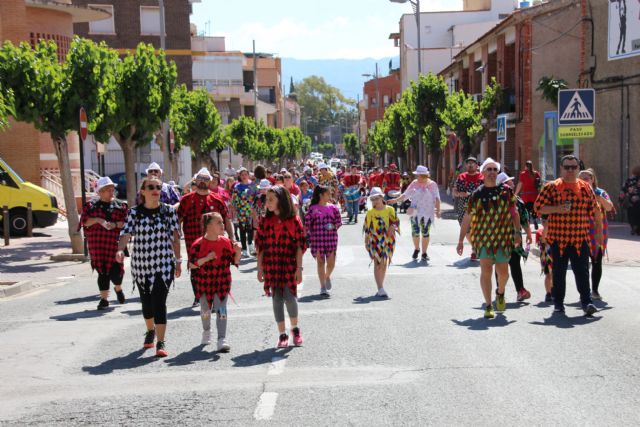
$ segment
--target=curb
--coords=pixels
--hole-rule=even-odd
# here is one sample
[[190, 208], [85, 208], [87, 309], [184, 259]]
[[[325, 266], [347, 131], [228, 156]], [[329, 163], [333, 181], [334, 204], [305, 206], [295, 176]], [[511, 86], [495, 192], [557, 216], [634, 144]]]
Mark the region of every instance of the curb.
[[37, 285], [27, 279], [26, 281], [19, 281], [12, 285], [0, 288], [0, 298], [4, 298], [14, 296], [19, 294], [24, 293], [37, 288], [41, 285]]
[[89, 261], [89, 257], [84, 255], [85, 254], [65, 254], [51, 255], [50, 260], [58, 262], [70, 262], [68, 261], [77, 262], [85, 262]]

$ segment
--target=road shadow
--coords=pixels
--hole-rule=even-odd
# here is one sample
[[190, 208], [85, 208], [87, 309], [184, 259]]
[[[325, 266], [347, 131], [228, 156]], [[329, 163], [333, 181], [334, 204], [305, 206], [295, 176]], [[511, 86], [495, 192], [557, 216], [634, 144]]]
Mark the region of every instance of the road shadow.
[[193, 364], [199, 361], [209, 361], [214, 362], [220, 359], [219, 353], [215, 352], [211, 352], [205, 351], [205, 344], [200, 344], [187, 351], [179, 354], [173, 358], [164, 360], [170, 366], [185, 366]]
[[[530, 303], [525, 301], [521, 301], [523, 302], [510, 302], [506, 303], [506, 308], [507, 312], [509, 310], [518, 309], [522, 307], [525, 307], [530, 305]], [[484, 307], [474, 307], [473, 309], [475, 310], [484, 311]]]
[[141, 309], [136, 309], [138, 310], [123, 310], [119, 312], [133, 317], [135, 316], [139, 316], [143, 313]]
[[374, 295], [365, 297], [363, 296], [354, 298], [353, 300], [353, 304], [368, 304], [374, 302], [382, 302], [391, 300], [391, 298], [390, 297], [384, 298], [378, 297], [377, 295]]
[[156, 361], [155, 354], [151, 353], [149, 357], [142, 358], [141, 356], [145, 353], [145, 349], [138, 349], [125, 356], [114, 358], [103, 362], [99, 365], [95, 366], [86, 366], [82, 367], [82, 371], [90, 374], [91, 375], [103, 375], [110, 374], [117, 370], [135, 369]]
[[479, 269], [480, 263], [476, 261], [471, 261], [471, 259], [469, 258], [465, 258], [460, 260], [459, 260], [447, 265], [449, 267], [454, 267], [460, 269], [476, 268], [477, 266]]
[[475, 331], [482, 331], [497, 327], [505, 327], [516, 322], [515, 320], [508, 320], [502, 313], [498, 313], [494, 319], [485, 319], [484, 317], [478, 318], [471, 318], [463, 321], [452, 319], [451, 320], [455, 325], [465, 327], [470, 330]]
[[111, 306], [104, 310], [88, 310], [71, 313], [53, 316], [49, 316], [51, 320], [64, 321], [75, 321], [81, 319], [86, 319], [97, 318], [102, 317], [111, 312], [114, 311], [114, 307]]
[[428, 261], [424, 262], [420, 260], [412, 260], [403, 264], [397, 264], [395, 265], [403, 268], [414, 269], [429, 265]]
[[57, 305], [68, 305], [84, 303], [86, 302], [99, 301], [99, 296], [97, 295], [92, 295], [88, 296], [75, 298], [73, 298], [66, 300], [55, 301], [54, 303]]
[[167, 315], [168, 319], [175, 319], [183, 317], [189, 317], [200, 316], [200, 310], [199, 306], [195, 307], [196, 308], [189, 306], [172, 312]]
[[330, 296], [326, 296], [318, 294], [311, 294], [313, 295], [308, 295], [298, 298], [298, 302], [303, 303], [307, 303], [326, 300], [330, 299]]
[[235, 367], [248, 367], [272, 363], [272, 358], [277, 357], [285, 359], [288, 358], [288, 353], [294, 348], [290, 346], [285, 349], [281, 349], [271, 348], [260, 351], [256, 350], [253, 352], [231, 358]]
[[544, 321], [534, 321], [529, 323], [533, 325], [544, 326], [552, 326], [561, 329], [569, 329], [574, 328], [577, 326], [587, 325], [601, 320], [601, 317], [597, 316], [587, 316], [583, 314], [573, 317], [567, 316], [566, 313], [552, 312], [551, 316], [542, 320]]

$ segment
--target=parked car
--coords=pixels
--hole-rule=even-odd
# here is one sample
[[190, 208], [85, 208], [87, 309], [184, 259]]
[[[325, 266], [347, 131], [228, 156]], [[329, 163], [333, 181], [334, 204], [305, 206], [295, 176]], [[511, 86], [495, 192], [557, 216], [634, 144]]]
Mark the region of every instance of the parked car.
[[[14, 235], [25, 235], [27, 231], [27, 223], [28, 203], [31, 203], [33, 227], [42, 228], [54, 225], [57, 221], [59, 212], [57, 199], [54, 194], [34, 184], [25, 181], [0, 157], [0, 206], [8, 206], [10, 219], [10, 232]], [[2, 217], [2, 212], [0, 209], [0, 220]]]

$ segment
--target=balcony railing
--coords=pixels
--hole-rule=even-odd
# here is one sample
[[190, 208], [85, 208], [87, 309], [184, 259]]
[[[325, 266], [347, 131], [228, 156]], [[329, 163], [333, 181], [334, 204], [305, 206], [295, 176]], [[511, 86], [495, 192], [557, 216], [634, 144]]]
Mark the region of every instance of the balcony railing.
[[194, 79], [192, 83], [194, 88], [206, 88], [209, 92], [219, 87], [239, 87], [243, 86], [243, 81], [239, 79]]

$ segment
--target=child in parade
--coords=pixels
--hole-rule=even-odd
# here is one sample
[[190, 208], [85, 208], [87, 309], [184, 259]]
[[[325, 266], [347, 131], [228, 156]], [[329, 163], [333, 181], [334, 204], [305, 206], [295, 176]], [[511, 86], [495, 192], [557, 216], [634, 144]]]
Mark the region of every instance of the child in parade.
[[365, 218], [363, 230], [365, 234], [365, 246], [374, 265], [374, 275], [378, 291], [376, 295], [381, 298], [389, 298], [383, 286], [387, 268], [391, 261], [395, 247], [396, 242], [395, 233], [399, 231], [399, 222], [394, 208], [385, 204], [384, 199], [384, 194], [380, 187], [373, 187], [370, 192], [369, 198], [373, 207], [368, 211]]
[[253, 221], [251, 209], [253, 200], [256, 194], [256, 187], [250, 178], [250, 174], [246, 168], [243, 167], [238, 170], [239, 180], [234, 187], [232, 199], [232, 205], [237, 216], [240, 235], [240, 239], [244, 256], [248, 257], [254, 252], [253, 243]]
[[536, 232], [536, 242], [540, 252], [541, 273], [544, 275], [544, 284], [546, 293], [545, 296], [545, 303], [553, 303], [552, 292], [552, 273], [551, 275], [552, 261], [548, 245], [546, 241], [546, 229], [544, 225], [546, 217], [542, 216], [542, 226]]
[[211, 339], [211, 318], [212, 312], [216, 314], [216, 323], [218, 335], [217, 348], [218, 352], [228, 352], [230, 348], [226, 341], [227, 313], [227, 297], [231, 289], [231, 276], [230, 265], [238, 265], [241, 258], [241, 246], [238, 242], [232, 243], [230, 239], [224, 236], [225, 226], [222, 215], [216, 212], [202, 215], [202, 228], [206, 233], [195, 241], [189, 249], [189, 265], [196, 288], [196, 297], [199, 301], [201, 309], [201, 318], [203, 327], [202, 344], [209, 344]]
[[331, 278], [331, 274], [335, 267], [336, 254], [338, 239], [338, 229], [342, 224], [341, 215], [339, 209], [334, 205], [329, 203], [331, 198], [331, 193], [328, 187], [320, 185], [315, 187], [313, 197], [308, 211], [305, 217], [305, 228], [306, 234], [310, 243], [311, 254], [317, 260], [317, 268], [320, 285], [320, 295], [324, 297], [329, 297], [329, 291], [332, 287]]
[[289, 337], [285, 331], [285, 320], [284, 307], [286, 306], [291, 325], [294, 345], [299, 347], [304, 342], [298, 324], [297, 286], [302, 282], [302, 260], [306, 247], [306, 241], [302, 224], [294, 209], [289, 191], [282, 186], [274, 186], [267, 191], [266, 203], [267, 207], [267, 214], [262, 220], [256, 235], [258, 279], [263, 284], [266, 295], [271, 296], [274, 314], [279, 334], [277, 348], [286, 348], [289, 344]]

